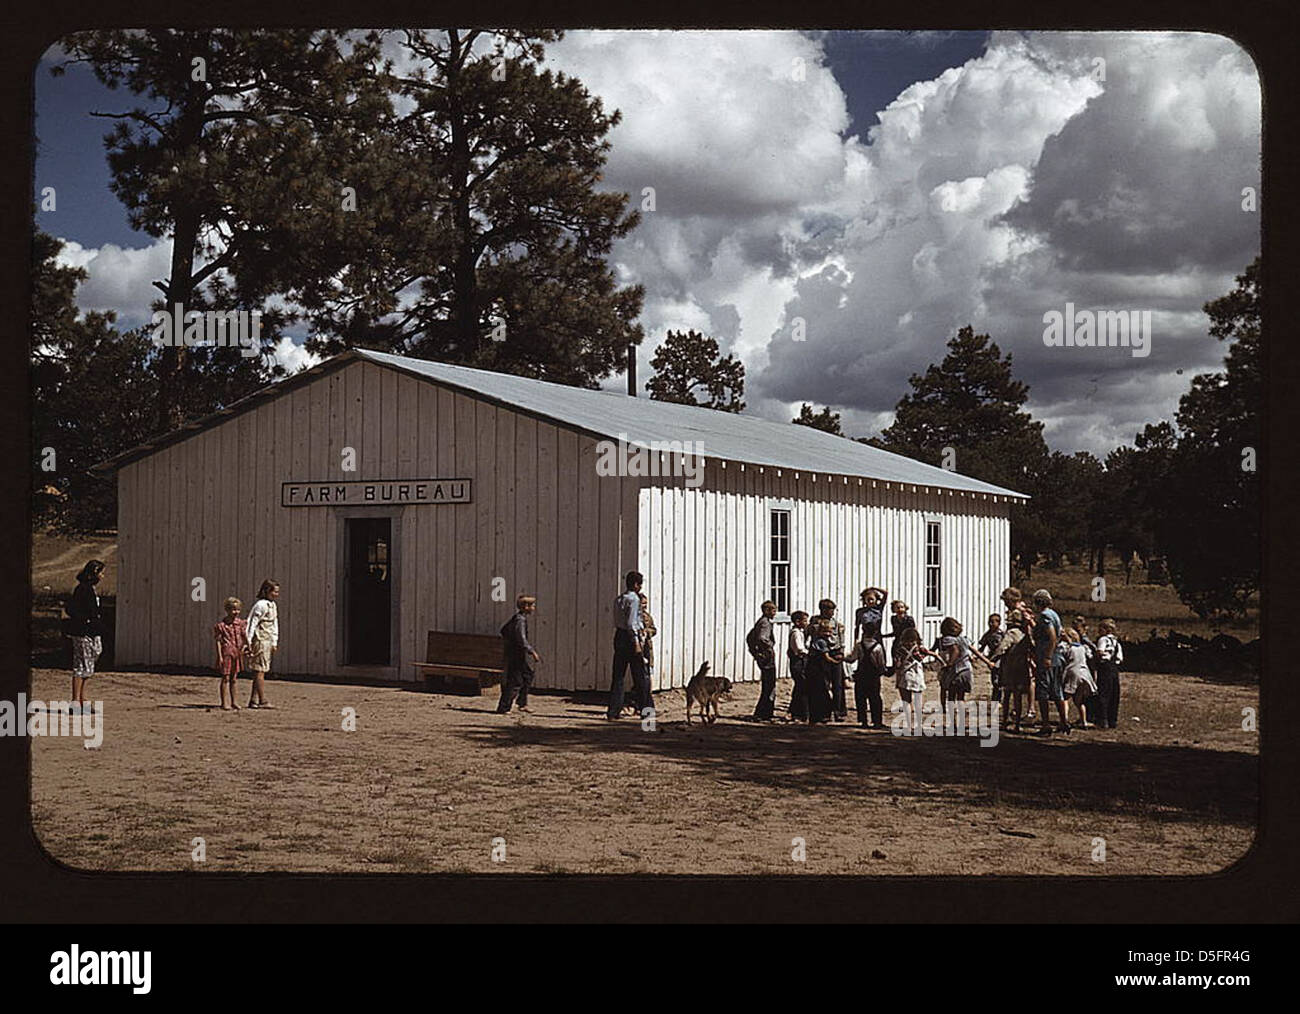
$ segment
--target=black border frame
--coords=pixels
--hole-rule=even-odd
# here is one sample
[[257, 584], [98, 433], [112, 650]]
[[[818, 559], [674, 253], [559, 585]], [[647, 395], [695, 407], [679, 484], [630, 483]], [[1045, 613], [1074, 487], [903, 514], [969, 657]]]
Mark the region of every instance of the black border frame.
[[[1295, 602], [1296, 534], [1287, 517], [1300, 472], [1300, 454], [1290, 434], [1300, 432], [1300, 355], [1286, 347], [1286, 286], [1297, 273], [1295, 195], [1287, 173], [1297, 165], [1297, 63], [1289, 30], [1294, 15], [1284, 0], [1232, 5], [1195, 0], [1152, 0], [1140, 6], [1107, 1], [1051, 11], [1029, 0], [1003, 0], [975, 7], [922, 0], [887, 10], [817, 0], [765, 8], [730, 0], [702, 9], [682, 3], [616, 6], [584, 0], [555, 0], [545, 6], [511, 0], [456, 3], [454, 13], [473, 23], [584, 27], [764, 27], [850, 29], [1198, 30], [1230, 36], [1256, 60], [1264, 93], [1262, 255], [1266, 322], [1266, 426], [1260, 457], [1264, 501], [1264, 672], [1261, 682], [1261, 808], [1256, 841], [1247, 855], [1224, 872], [1196, 877], [1050, 878], [1050, 910], [1042, 877], [935, 878], [449, 875], [176, 874], [80, 872], [46, 855], [31, 827], [29, 808], [30, 756], [26, 737], [0, 738], [0, 878], [6, 921], [103, 923], [238, 922], [714, 922], [753, 921], [1258, 923], [1290, 921], [1300, 917], [1297, 751], [1298, 698], [1288, 678], [1293, 670], [1284, 633]], [[30, 467], [30, 398], [26, 329], [32, 222], [34, 80], [43, 50], [69, 30], [119, 26], [426, 24], [445, 12], [411, 0], [378, 0], [357, 17], [355, 4], [324, 0], [308, 8], [250, 0], [215, 0], [189, 9], [161, 0], [109, 5], [75, 0], [59, 6], [9, 7], [4, 20], [0, 133], [9, 140], [0, 190], [0, 249], [9, 268], [0, 279], [10, 336], [0, 347], [0, 397], [13, 411], [0, 433], [0, 453]], [[29, 687], [29, 609], [16, 590], [29, 587], [30, 526], [25, 467], [0, 504], [0, 586], [15, 590], [0, 618], [0, 695], [10, 698]]]

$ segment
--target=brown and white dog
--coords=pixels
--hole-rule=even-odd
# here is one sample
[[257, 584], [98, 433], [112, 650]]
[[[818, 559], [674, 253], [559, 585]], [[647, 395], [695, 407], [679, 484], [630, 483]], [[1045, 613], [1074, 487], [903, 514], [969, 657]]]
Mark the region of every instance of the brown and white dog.
[[[731, 683], [727, 678], [707, 676], [711, 664], [705, 661], [686, 686], [686, 722], [690, 725], [690, 715], [692, 702], [696, 703], [698, 712], [707, 724], [715, 722], [718, 716], [717, 702], [721, 699], [730, 699]], [[711, 705], [712, 715], [708, 714]]]

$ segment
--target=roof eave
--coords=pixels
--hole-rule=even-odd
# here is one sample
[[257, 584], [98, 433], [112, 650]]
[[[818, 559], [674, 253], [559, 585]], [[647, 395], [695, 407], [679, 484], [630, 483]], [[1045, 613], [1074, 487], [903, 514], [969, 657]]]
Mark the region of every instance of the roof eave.
[[292, 390], [325, 372], [329, 372], [359, 358], [356, 350], [347, 350], [302, 371], [258, 389], [224, 407], [135, 446], [90, 467], [87, 472], [101, 477], [117, 471], [125, 465], [185, 439], [191, 434], [227, 417], [235, 415], [257, 404]]

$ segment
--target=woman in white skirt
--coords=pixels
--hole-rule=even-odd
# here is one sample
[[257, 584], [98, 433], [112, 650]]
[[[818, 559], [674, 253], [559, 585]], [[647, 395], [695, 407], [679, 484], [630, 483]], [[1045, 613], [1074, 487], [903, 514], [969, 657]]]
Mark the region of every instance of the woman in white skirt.
[[249, 645], [248, 652], [249, 661], [248, 666], [254, 675], [248, 708], [253, 709], [268, 709], [273, 707], [265, 701], [265, 676], [270, 671], [272, 656], [278, 649], [278, 618], [277, 603], [280, 593], [279, 583], [269, 579], [262, 583], [257, 599], [248, 614], [246, 627]]
[[1078, 727], [1083, 728], [1092, 728], [1086, 717], [1084, 702], [1097, 691], [1095, 680], [1088, 666], [1088, 652], [1077, 629], [1071, 628], [1066, 631], [1067, 642], [1064, 646], [1066, 650], [1066, 660], [1063, 675], [1062, 691], [1068, 716], [1069, 705], [1072, 700], [1079, 715]]

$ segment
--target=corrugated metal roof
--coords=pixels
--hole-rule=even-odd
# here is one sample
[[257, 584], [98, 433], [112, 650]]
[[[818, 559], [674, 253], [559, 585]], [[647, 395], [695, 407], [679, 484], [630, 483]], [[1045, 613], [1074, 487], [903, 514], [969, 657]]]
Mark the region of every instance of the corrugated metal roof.
[[174, 443], [358, 359], [397, 369], [600, 437], [633, 441], [699, 443], [704, 457], [823, 474], [842, 475], [976, 493], [1028, 499], [1026, 495], [808, 427], [770, 421], [761, 418], [651, 400], [367, 350], [350, 350], [247, 396], [221, 410], [95, 465], [90, 471], [104, 474]]
[[645, 442], [698, 442], [705, 457], [801, 471], [842, 475], [1027, 499], [1023, 494], [809, 427], [769, 421], [758, 417], [667, 403], [605, 391], [596, 391], [500, 373], [357, 349], [354, 355], [444, 384], [605, 438]]

